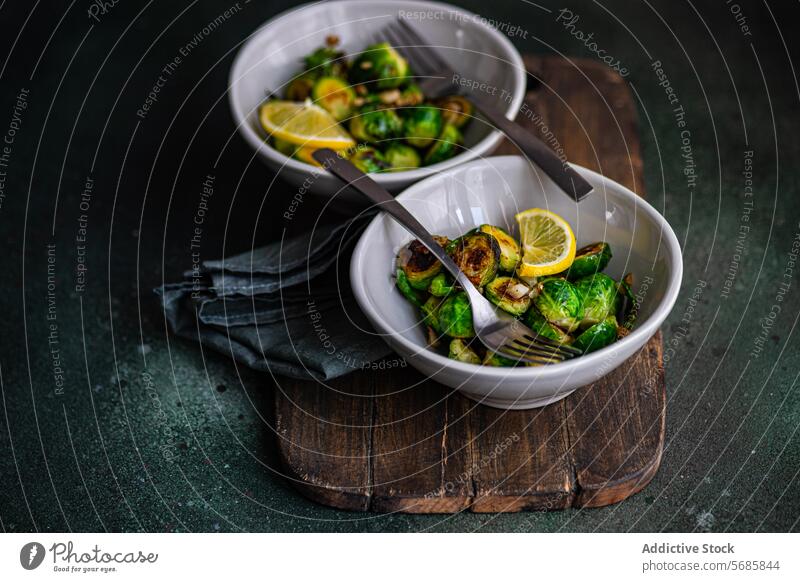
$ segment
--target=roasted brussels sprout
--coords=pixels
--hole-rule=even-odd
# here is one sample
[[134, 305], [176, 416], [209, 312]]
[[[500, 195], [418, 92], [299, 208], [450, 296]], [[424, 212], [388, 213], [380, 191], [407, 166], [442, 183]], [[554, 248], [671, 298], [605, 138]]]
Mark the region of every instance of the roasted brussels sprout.
[[324, 76], [320, 78], [314, 83], [312, 91], [312, 98], [317, 104], [328, 111], [337, 121], [341, 121], [348, 117], [353, 107], [356, 96], [354, 91], [342, 78]]
[[442, 117], [440, 112], [437, 108], [430, 106], [417, 106], [419, 107], [410, 108], [403, 110], [403, 134], [407, 143], [418, 148], [425, 148], [432, 144], [435, 139], [440, 135], [442, 128]]
[[548, 321], [538, 310], [534, 305], [524, 316], [523, 321], [531, 330], [545, 338], [562, 343], [571, 343], [571, 337], [559, 328]]
[[400, 267], [396, 271], [396, 285], [398, 289], [405, 298], [418, 307], [422, 307], [425, 300], [424, 298], [424, 294], [412, 288], [404, 271]]
[[442, 110], [442, 114], [445, 122], [454, 126], [460, 129], [470, 121], [474, 110], [473, 104], [463, 97], [456, 94], [451, 96], [447, 96], [436, 101], [436, 105]]
[[432, 295], [439, 297], [444, 297], [450, 294], [456, 288], [453, 280], [446, 272], [441, 272], [432, 279], [427, 291]]
[[407, 61], [386, 41], [367, 47], [355, 60], [350, 70], [350, 80], [354, 83], [371, 85], [378, 89], [390, 89], [402, 86], [407, 81], [409, 70]]
[[396, 103], [399, 106], [415, 106], [425, 102], [425, 97], [420, 88], [417, 84], [411, 83], [400, 92], [400, 96]]
[[287, 84], [285, 95], [286, 99], [292, 101], [304, 101], [311, 96], [311, 94], [314, 84], [314, 79], [312, 75], [304, 74], [295, 78]]
[[443, 301], [441, 298], [434, 297], [430, 297], [421, 305], [421, 311], [424, 324], [425, 323], [431, 328], [439, 333], [447, 332], [442, 327], [440, 315]]
[[457, 338], [450, 341], [449, 348], [448, 357], [455, 360], [462, 362], [476, 364], [480, 364], [481, 360], [477, 353], [462, 339]]
[[417, 151], [410, 146], [399, 143], [392, 143], [384, 152], [384, 156], [392, 167], [392, 171], [401, 171], [416, 168], [420, 166], [421, 160]]
[[375, 143], [401, 136], [403, 122], [394, 110], [380, 108], [371, 105], [365, 107], [356, 115], [349, 120], [349, 130], [352, 136], [358, 141]]
[[618, 289], [619, 295], [616, 316], [618, 321], [621, 322], [621, 327], [628, 331], [632, 330], [638, 315], [638, 301], [635, 296], [632, 289], [633, 281], [633, 274], [628, 272], [618, 284]]
[[307, 74], [315, 78], [322, 76], [347, 77], [347, 63], [344, 57], [344, 53], [335, 48], [335, 44], [329, 44], [315, 50], [304, 58]]
[[446, 124], [438, 138], [428, 150], [424, 158], [425, 165], [430, 165], [444, 161], [456, 155], [463, 140], [460, 132], [454, 125]]
[[521, 258], [520, 247], [516, 240], [503, 229], [489, 224], [479, 226], [479, 230], [493, 236], [497, 241], [501, 251], [500, 262], [500, 269], [509, 273], [514, 271]]
[[422, 243], [415, 239], [399, 251], [397, 258], [397, 267], [403, 270], [412, 288], [420, 290], [427, 290], [432, 280], [442, 269], [442, 265], [428, 249]]
[[550, 322], [557, 326], [570, 331], [577, 329], [583, 317], [583, 311], [581, 298], [575, 286], [565, 279], [557, 278], [551, 278], [540, 282], [537, 287], [538, 294], [534, 297], [534, 302], [540, 313]]
[[497, 277], [487, 284], [484, 291], [487, 299], [500, 308], [507, 312], [517, 316], [521, 315], [527, 311], [531, 302], [531, 289], [528, 285], [513, 277], [505, 276]]
[[610, 246], [604, 242], [598, 242], [581, 248], [576, 253], [574, 261], [566, 273], [567, 278], [573, 281], [602, 271], [608, 264], [612, 256]]
[[483, 365], [498, 367], [513, 367], [517, 365], [517, 361], [500, 355], [494, 352], [487, 351], [482, 362]]
[[370, 147], [358, 147], [350, 155], [348, 159], [352, 163], [360, 170], [365, 173], [375, 173], [390, 170], [391, 166], [386, 160], [381, 152], [374, 148]]
[[615, 315], [618, 301], [618, 287], [616, 281], [601, 272], [578, 280], [575, 285], [582, 304], [583, 312], [581, 327], [586, 328], [604, 320], [609, 316]]
[[467, 338], [474, 337], [475, 333], [473, 327], [471, 307], [466, 293], [464, 291], [452, 294], [443, 300], [438, 310], [438, 320], [441, 332], [455, 338]]
[[598, 350], [616, 341], [617, 337], [617, 324], [616, 319], [612, 316], [591, 326], [579, 335], [577, 337], [572, 344], [572, 346], [582, 350], [584, 354]]
[[496, 239], [490, 235], [480, 232], [473, 232], [451, 242], [447, 245], [446, 250], [456, 264], [465, 274], [476, 287], [482, 287], [495, 278], [499, 265], [500, 249]]

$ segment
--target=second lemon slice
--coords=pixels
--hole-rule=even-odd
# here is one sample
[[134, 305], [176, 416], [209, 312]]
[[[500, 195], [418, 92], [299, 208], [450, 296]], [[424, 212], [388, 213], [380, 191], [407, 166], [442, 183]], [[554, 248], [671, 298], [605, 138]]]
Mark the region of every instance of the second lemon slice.
[[259, 113], [259, 119], [264, 129], [272, 136], [303, 147], [316, 149], [326, 147], [334, 149], [345, 149], [355, 145], [354, 140], [337, 122], [329, 112], [322, 108], [309, 102], [304, 103], [278, 100], [272, 100], [262, 106]]
[[517, 268], [518, 274], [523, 277], [538, 277], [558, 273], [569, 268], [574, 260], [576, 251], [576, 241], [570, 225], [564, 219], [552, 212], [538, 208], [533, 208], [515, 215], [519, 226], [522, 250], [522, 259]]

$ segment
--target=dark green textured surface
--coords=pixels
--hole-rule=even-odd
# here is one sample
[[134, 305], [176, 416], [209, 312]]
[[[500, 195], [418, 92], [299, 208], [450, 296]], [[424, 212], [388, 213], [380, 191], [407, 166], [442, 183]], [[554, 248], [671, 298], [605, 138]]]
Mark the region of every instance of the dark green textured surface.
[[[797, 48], [791, 19], [759, 2], [740, 2], [753, 36], [743, 35], [725, 2], [581, 2], [566, 5], [581, 18], [575, 25], [626, 66], [639, 103], [648, 196], [675, 228], [685, 252], [684, 286], [665, 328], [668, 392], [667, 445], [661, 470], [644, 492], [619, 505], [602, 509], [541, 514], [425, 516], [355, 514], [319, 507], [298, 496], [277, 474], [271, 420], [272, 379], [237, 368], [225, 358], [168, 336], [150, 289], [192, 267], [189, 242], [202, 183], [208, 173], [215, 175], [215, 192], [203, 232], [201, 257], [216, 258], [277, 237], [286, 225], [280, 216], [294, 192], [272, 178], [234, 131], [223, 91], [236, 43], [290, 2], [249, 2], [194, 48], [167, 80], [146, 120], [135, 115], [162, 69], [194, 35], [232, 3], [120, 2], [95, 23], [82, 5], [72, 9], [36, 7], [21, 2], [0, 4], [0, 88], [0, 133], [5, 134], [20, 88], [31, 91], [12, 149], [0, 212], [2, 240], [2, 413], [0, 417], [0, 525], [3, 531], [107, 530], [112, 531], [456, 531], [797, 530], [800, 517], [800, 415], [797, 266], [787, 275], [788, 291], [779, 290], [800, 225], [798, 121], [798, 88], [784, 43]], [[494, 20], [523, 28], [512, 40], [524, 51], [591, 56], [554, 18], [562, 3], [499, 2], [462, 2]], [[649, 63], [659, 58], [685, 110], [697, 175], [696, 187], [687, 188], [679, 127]], [[745, 248], [728, 298], [721, 294], [736, 248], [744, 201], [744, 150], [753, 150], [754, 196]], [[55, 243], [54, 283], [58, 349], [65, 376], [63, 394], [55, 393], [48, 341], [47, 246]], [[80, 195], [88, 174], [95, 180], [87, 224], [86, 289], [81, 295], [74, 291]], [[758, 358], [750, 354], [773, 303], [781, 309]], [[291, 229], [319, 213], [320, 201], [306, 198]], [[689, 303], [698, 281], [707, 283], [695, 307]]]

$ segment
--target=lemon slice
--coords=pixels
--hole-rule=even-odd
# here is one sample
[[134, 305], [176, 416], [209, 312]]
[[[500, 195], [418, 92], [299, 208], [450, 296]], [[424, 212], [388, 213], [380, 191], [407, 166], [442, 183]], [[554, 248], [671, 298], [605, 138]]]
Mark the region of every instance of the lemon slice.
[[354, 140], [337, 122], [329, 112], [322, 108], [307, 101], [303, 103], [277, 100], [271, 100], [262, 106], [259, 113], [259, 119], [264, 129], [272, 136], [291, 143], [313, 149], [327, 147], [333, 149], [345, 149], [355, 145]]
[[533, 208], [515, 215], [520, 231], [523, 258], [517, 269], [517, 273], [523, 277], [536, 277], [558, 273], [570, 267], [574, 260], [576, 251], [576, 241], [570, 225], [561, 217], [549, 211], [538, 208]]

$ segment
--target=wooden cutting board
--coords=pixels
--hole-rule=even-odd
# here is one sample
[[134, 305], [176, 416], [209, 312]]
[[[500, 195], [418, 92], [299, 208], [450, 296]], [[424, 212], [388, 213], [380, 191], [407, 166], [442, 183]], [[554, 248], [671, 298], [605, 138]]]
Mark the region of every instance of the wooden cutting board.
[[[666, 402], [662, 358], [662, 340], [659, 332], [635, 357], [609, 375], [550, 406], [528, 411], [503, 411], [479, 405], [407, 368], [388, 372], [357, 372], [324, 385], [309, 381], [281, 381], [275, 399], [278, 448], [287, 478], [302, 494], [322, 504], [359, 511], [426, 513], [479, 512], [505, 512], [603, 506], [623, 500], [646, 486], [659, 468], [664, 440]], [[517, 117], [552, 145], [560, 144], [569, 160], [593, 169], [643, 195], [642, 168], [635, 102], [623, 78], [601, 64], [590, 60], [528, 56], [525, 63], [532, 75], [526, 100], [535, 115]], [[507, 142], [496, 153], [518, 153]]]

